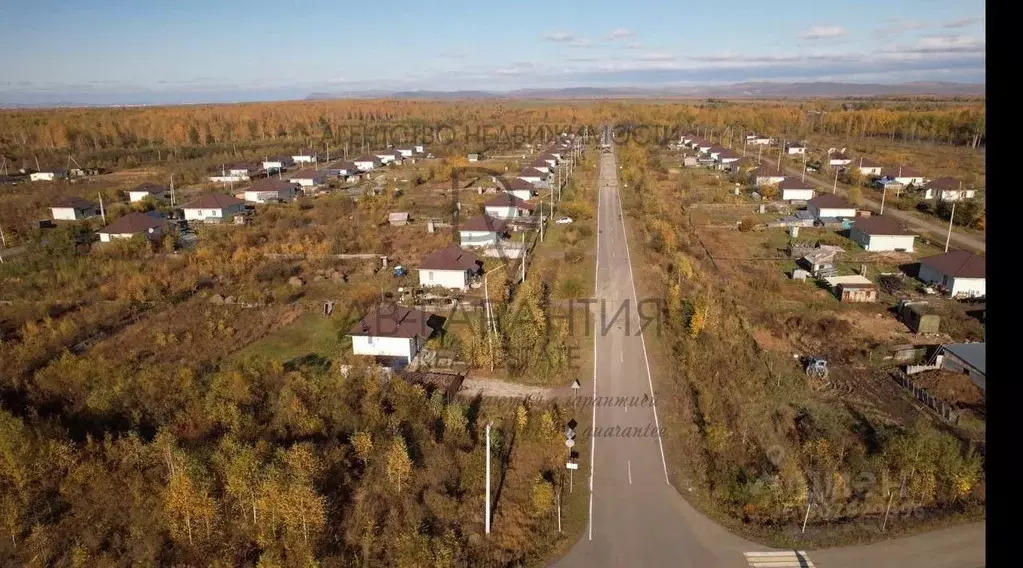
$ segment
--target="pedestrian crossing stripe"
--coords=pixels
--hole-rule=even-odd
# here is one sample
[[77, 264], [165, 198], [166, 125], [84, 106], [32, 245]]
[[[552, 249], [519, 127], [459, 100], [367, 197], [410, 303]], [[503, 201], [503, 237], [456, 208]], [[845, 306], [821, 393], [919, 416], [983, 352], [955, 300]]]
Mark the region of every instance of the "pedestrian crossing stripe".
[[804, 551], [773, 551], [771, 552], [745, 552], [744, 555], [750, 568], [816, 568]]

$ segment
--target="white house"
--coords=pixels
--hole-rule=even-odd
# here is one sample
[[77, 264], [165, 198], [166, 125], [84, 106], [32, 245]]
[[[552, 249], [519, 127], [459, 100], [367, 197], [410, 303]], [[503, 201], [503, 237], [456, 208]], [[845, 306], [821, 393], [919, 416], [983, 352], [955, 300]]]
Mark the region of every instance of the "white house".
[[311, 187], [325, 184], [326, 182], [327, 175], [324, 171], [302, 170], [289, 175], [288, 181], [296, 183], [303, 187]]
[[810, 199], [807, 203], [807, 208], [817, 219], [826, 218], [852, 218], [856, 216], [856, 211], [855, 206], [838, 196], [833, 194], [823, 194]]
[[781, 172], [773, 167], [766, 164], [762, 164], [751, 173], [756, 186], [772, 185], [780, 183], [785, 179], [785, 175]]
[[467, 161], [470, 163], [475, 163], [479, 161], [480, 157], [481, 156], [477, 153], [470, 153], [467, 157]]
[[872, 252], [890, 251], [913, 252], [916, 235], [908, 231], [895, 220], [885, 216], [857, 217], [850, 230], [850, 239], [858, 243], [866, 250]]
[[363, 156], [354, 160], [353, 163], [359, 171], [366, 172], [382, 165], [382, 163], [380, 159], [374, 156]]
[[867, 177], [880, 176], [883, 169], [881, 165], [861, 156], [857, 161], [857, 168], [860, 174]]
[[170, 196], [169, 190], [165, 187], [148, 182], [145, 182], [132, 189], [127, 192], [130, 202], [140, 202], [147, 198], [151, 197], [157, 200], [168, 200]]
[[485, 214], [497, 219], [512, 219], [520, 217], [531, 216], [536, 207], [510, 193], [500, 193], [496, 196], [484, 203]]
[[51, 209], [51, 215], [54, 220], [79, 220], [86, 219], [100, 214], [97, 205], [84, 199], [76, 197], [71, 197], [57, 202]]
[[236, 215], [244, 213], [246, 209], [245, 202], [233, 196], [222, 194], [209, 194], [189, 203], [182, 207], [185, 220], [203, 222], [211, 222], [215, 223], [228, 221]]
[[548, 171], [552, 171], [558, 165], [559, 159], [555, 156], [549, 153], [538, 156], [534, 162], [542, 162], [546, 164], [548, 168]]
[[525, 168], [519, 172], [517, 177], [527, 182], [534, 184], [542, 184], [546, 181], [548, 174], [539, 171], [533, 168]]
[[923, 174], [908, 166], [901, 166], [896, 168], [882, 168], [880, 175], [884, 178], [890, 179], [904, 186], [912, 185], [917, 186], [921, 186], [929, 180]]
[[712, 145], [708, 151], [711, 158], [717, 160], [722, 152], [726, 151], [727, 149], [721, 146], [717, 145]]
[[317, 163], [317, 157], [316, 153], [309, 150], [305, 150], [291, 157], [295, 164], [300, 164]]
[[757, 136], [749, 140], [749, 144], [756, 145], [769, 145], [772, 143], [772, 139], [769, 137], [761, 136]]
[[738, 161], [741, 157], [736, 153], [729, 149], [725, 148], [718, 152], [717, 156], [713, 156], [720, 164], [725, 165], [734, 163]]
[[295, 163], [292, 157], [277, 157], [272, 159], [267, 159], [262, 162], [262, 168], [268, 172], [274, 172], [292, 167]]
[[847, 166], [852, 162], [852, 158], [845, 154], [844, 149], [842, 151], [830, 153], [829, 156], [829, 166]]
[[708, 142], [704, 141], [698, 141], [694, 143], [694, 148], [698, 150], [699, 152], [704, 153], [709, 152], [713, 145]]
[[425, 152], [425, 146], [423, 145], [415, 145], [413, 146], [415, 153], [420, 154], [426, 153]]
[[493, 218], [486, 215], [480, 215], [469, 220], [459, 226], [460, 240], [462, 247], [482, 247], [497, 244], [500, 239], [507, 234], [507, 226], [505, 221]]
[[962, 181], [946, 176], [934, 179], [929, 181], [924, 184], [921, 190], [921, 198], [928, 200], [937, 198], [943, 201], [958, 201], [975, 197], [976, 192], [973, 188], [963, 187]]
[[248, 181], [257, 171], [257, 166], [246, 164], [237, 164], [235, 165], [228, 166], [227, 173], [233, 176], [241, 177]]
[[60, 179], [66, 179], [68, 175], [67, 169], [60, 168], [37, 172], [33, 172], [29, 174], [30, 181], [52, 181]]
[[438, 286], [450, 289], [467, 290], [472, 280], [480, 275], [482, 271], [482, 261], [472, 254], [453, 244], [430, 255], [423, 260], [418, 269], [420, 285], [425, 287]]
[[394, 161], [395, 157], [392, 152], [385, 151], [381, 151], [381, 152], [373, 154], [378, 160], [380, 160], [381, 164], [386, 165]]
[[498, 182], [504, 191], [524, 201], [528, 201], [537, 195], [537, 188], [531, 183], [520, 178], [498, 178]]
[[353, 354], [391, 359], [399, 366], [404, 366], [411, 362], [434, 332], [430, 319], [430, 314], [417, 310], [393, 304], [385, 304], [375, 308], [350, 329], [349, 335], [352, 339]]
[[801, 144], [787, 144], [785, 148], [786, 154], [793, 155], [798, 155], [805, 154], [807, 147]]
[[953, 251], [920, 259], [920, 266], [917, 278], [924, 282], [941, 286], [951, 297], [984, 297], [986, 293], [986, 266], [985, 259], [965, 251]]
[[244, 200], [253, 203], [265, 203], [275, 201], [291, 201], [295, 199], [299, 185], [293, 182], [271, 178], [257, 180], [257, 181], [244, 191]]
[[781, 194], [780, 198], [785, 201], [808, 201], [814, 198], [816, 192], [811, 185], [797, 178], [791, 177], [785, 177], [782, 181], [777, 184]]
[[159, 239], [164, 233], [165, 227], [164, 220], [153, 215], [133, 212], [118, 219], [99, 231], [100, 242], [110, 242], [115, 239], [122, 239], [131, 238], [142, 234], [151, 240]]
[[411, 158], [415, 152], [414, 148], [399, 148], [395, 150], [400, 153], [404, 158]]

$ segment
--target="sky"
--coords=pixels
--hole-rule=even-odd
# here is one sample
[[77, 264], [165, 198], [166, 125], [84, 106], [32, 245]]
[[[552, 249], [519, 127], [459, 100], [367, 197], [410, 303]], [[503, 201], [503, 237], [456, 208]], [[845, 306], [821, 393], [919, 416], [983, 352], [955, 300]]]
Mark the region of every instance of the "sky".
[[761, 81], [825, 81], [887, 84], [922, 81], [985, 82], [985, 6], [983, 0], [878, 0], [685, 2], [665, 0], [591, 0], [587, 2], [408, 0], [365, 2], [306, 0], [297, 3], [257, 0], [0, 0], [0, 104], [220, 102], [303, 98], [309, 94], [380, 90], [473, 90], [502, 91], [527, 88], [600, 87], [665, 87]]

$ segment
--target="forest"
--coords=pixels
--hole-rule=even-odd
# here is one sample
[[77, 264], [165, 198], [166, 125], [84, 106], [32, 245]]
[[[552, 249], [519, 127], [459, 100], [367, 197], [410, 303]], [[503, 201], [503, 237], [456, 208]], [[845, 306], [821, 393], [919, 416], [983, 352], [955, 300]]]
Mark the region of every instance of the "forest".
[[[0, 158], [8, 170], [77, 163], [116, 170], [85, 182], [0, 185], [0, 228], [28, 252], [0, 267], [0, 564], [33, 566], [211, 565], [218, 566], [516, 566], [540, 564], [570, 538], [555, 532], [564, 416], [555, 403], [503, 407], [486, 400], [448, 399], [420, 385], [381, 380], [347, 355], [345, 332], [365, 310], [402, 284], [378, 268], [314, 260], [319, 255], [373, 251], [408, 265], [448, 243], [450, 235], [384, 224], [388, 211], [417, 211], [440, 218], [453, 215], [450, 196], [439, 193], [470, 152], [509, 154], [490, 163], [496, 171], [517, 166], [522, 144], [485, 133], [528, 128], [538, 144], [561, 130], [624, 124], [759, 131], [778, 136], [847, 136], [970, 146], [984, 143], [984, 103], [966, 100], [937, 105], [879, 104], [847, 109], [838, 101], [762, 102], [531, 102], [327, 101], [182, 107], [0, 110]], [[680, 474], [706, 488], [721, 518], [763, 528], [789, 523], [811, 480], [832, 480], [837, 517], [877, 512], [887, 493], [854, 493], [841, 472], [867, 469], [906, 496], [902, 508], [973, 514], [983, 503], [983, 459], [949, 435], [926, 425], [878, 428], [875, 436], [861, 435], [855, 420], [822, 404], [792, 405], [808, 396], [796, 375], [752, 345], [738, 307], [751, 286], [716, 275], [677, 204], [687, 188], [663, 181], [666, 169], [641, 145], [629, 144], [620, 155], [630, 216], [639, 223], [655, 277], [646, 281], [648, 296], [665, 298], [672, 372], [664, 377], [676, 403], [668, 433], [675, 456], [689, 456]], [[152, 244], [130, 241], [89, 248], [87, 236], [99, 228], [98, 218], [42, 230], [32, 224], [58, 196], [104, 197], [109, 218], [161, 206], [123, 203], [122, 191], [140, 178], [164, 183], [171, 174], [191, 196], [212, 190], [202, 177], [220, 165], [309, 147], [336, 155], [421, 141], [438, 157], [404, 174], [404, 196], [333, 194], [260, 209], [248, 226], [198, 228], [195, 248], [183, 248], [171, 238]], [[595, 167], [585, 159], [559, 210], [576, 221], [554, 232], [538, 250], [527, 284], [514, 288], [495, 271], [488, 290], [497, 297], [497, 342], [492, 351], [476, 319], [432, 341], [474, 367], [535, 385], [554, 385], [572, 372], [569, 349], [578, 337], [547, 315], [567, 299], [591, 296]], [[483, 427], [495, 423], [492, 453], [503, 475], [492, 536], [483, 535]], [[273, 357], [259, 351], [267, 338], [303, 324], [315, 328], [323, 345], [313, 356]], [[338, 300], [334, 315], [311, 317], [325, 299]], [[785, 460], [772, 463], [767, 450], [783, 446]], [[288, 284], [293, 276], [307, 282], [301, 289]], [[758, 483], [764, 475], [781, 480], [775, 484]]]

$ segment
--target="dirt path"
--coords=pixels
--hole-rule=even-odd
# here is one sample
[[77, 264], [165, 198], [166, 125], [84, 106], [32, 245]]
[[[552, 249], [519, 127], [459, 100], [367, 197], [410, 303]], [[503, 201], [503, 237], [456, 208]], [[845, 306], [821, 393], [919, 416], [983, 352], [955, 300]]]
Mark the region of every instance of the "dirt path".
[[555, 389], [541, 387], [522, 385], [494, 379], [471, 378], [467, 377], [464, 380], [458, 395], [473, 397], [479, 394], [485, 397], [510, 398], [530, 398], [544, 400], [556, 397]]

